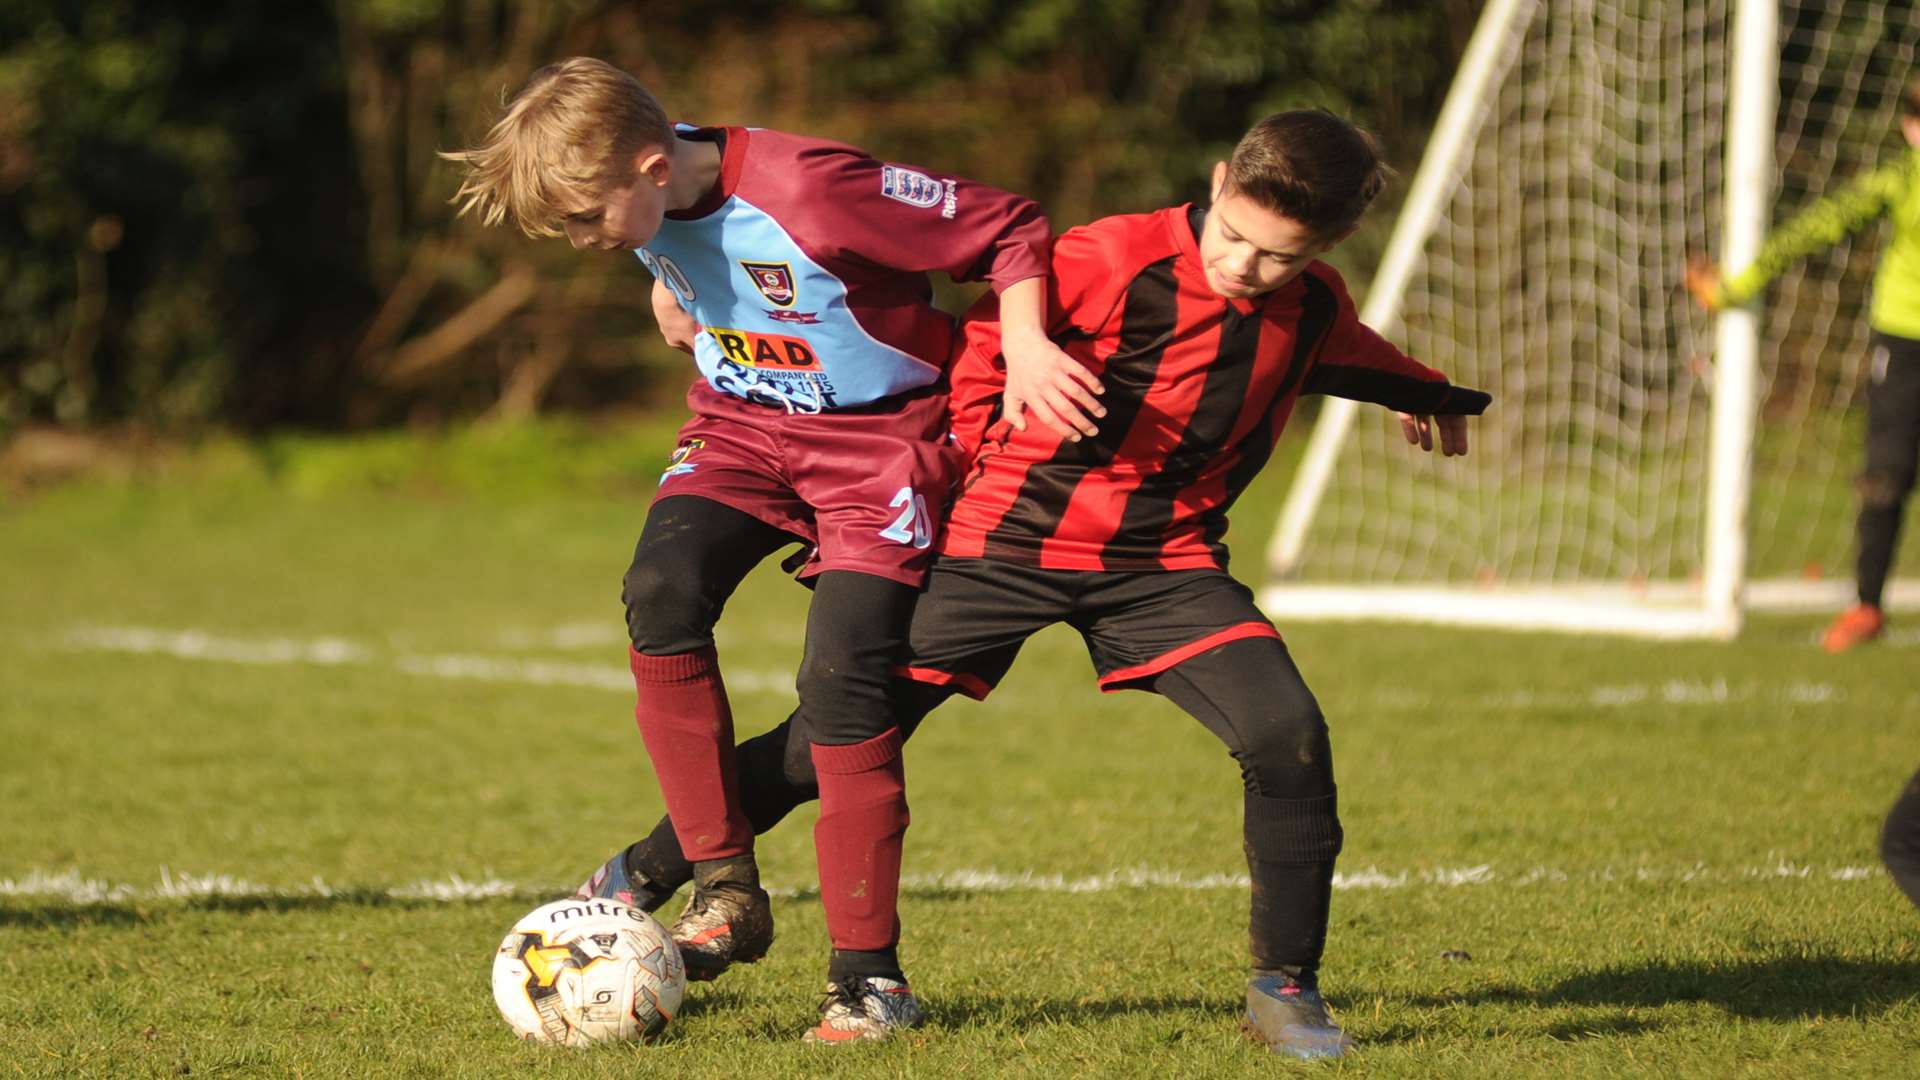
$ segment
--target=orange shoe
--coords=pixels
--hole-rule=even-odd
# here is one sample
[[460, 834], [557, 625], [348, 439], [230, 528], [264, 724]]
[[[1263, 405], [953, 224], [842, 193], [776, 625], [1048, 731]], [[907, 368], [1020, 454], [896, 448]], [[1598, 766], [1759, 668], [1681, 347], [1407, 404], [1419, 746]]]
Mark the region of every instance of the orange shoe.
[[1839, 615], [1828, 627], [1823, 638], [1823, 648], [1829, 653], [1840, 653], [1876, 638], [1882, 633], [1885, 625], [1884, 615], [1879, 607], [1865, 604], [1857, 604]]

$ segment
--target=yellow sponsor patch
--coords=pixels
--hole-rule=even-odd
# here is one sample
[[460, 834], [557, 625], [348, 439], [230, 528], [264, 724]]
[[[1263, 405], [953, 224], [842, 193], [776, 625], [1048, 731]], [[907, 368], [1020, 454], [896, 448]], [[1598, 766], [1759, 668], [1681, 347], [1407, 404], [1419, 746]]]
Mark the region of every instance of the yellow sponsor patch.
[[768, 370], [819, 372], [821, 368], [817, 358], [806, 341], [801, 338], [718, 327], [706, 327], [708, 331], [719, 345], [727, 358], [744, 366]]

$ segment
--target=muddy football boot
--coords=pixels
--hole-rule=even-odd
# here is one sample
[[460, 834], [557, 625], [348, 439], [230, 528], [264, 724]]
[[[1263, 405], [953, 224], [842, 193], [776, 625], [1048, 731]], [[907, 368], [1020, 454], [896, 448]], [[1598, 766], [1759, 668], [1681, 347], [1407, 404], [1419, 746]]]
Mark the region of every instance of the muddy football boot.
[[1258, 973], [1249, 982], [1247, 992], [1247, 1014], [1243, 1027], [1251, 1037], [1263, 1043], [1274, 1053], [1304, 1059], [1341, 1057], [1353, 1044], [1331, 1017], [1317, 987], [1279, 973]]
[[760, 887], [757, 868], [751, 855], [696, 865], [694, 893], [669, 933], [679, 947], [690, 981], [713, 980], [734, 963], [750, 963], [763, 958], [773, 941], [774, 927], [768, 894]]
[[805, 1034], [806, 1041], [812, 1043], [846, 1043], [864, 1040], [879, 1041], [888, 1039], [897, 1031], [917, 1027], [923, 1022], [923, 1013], [907, 984], [886, 977], [849, 975], [831, 981], [827, 988], [820, 1022]]

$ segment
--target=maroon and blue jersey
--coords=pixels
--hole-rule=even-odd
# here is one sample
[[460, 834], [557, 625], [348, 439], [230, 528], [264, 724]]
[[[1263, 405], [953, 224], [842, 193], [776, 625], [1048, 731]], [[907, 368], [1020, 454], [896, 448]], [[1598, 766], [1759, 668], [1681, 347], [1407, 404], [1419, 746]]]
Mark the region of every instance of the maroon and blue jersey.
[[1300, 394], [1328, 393], [1418, 414], [1480, 413], [1490, 400], [1483, 392], [1452, 386], [1440, 372], [1412, 360], [1361, 322], [1339, 273], [1318, 260], [1277, 291], [1251, 298], [1222, 298], [1208, 286], [1197, 246], [1203, 212], [1185, 205], [1148, 214], [1110, 217], [1067, 232], [1053, 246], [1049, 336], [1105, 382], [1099, 435], [1072, 443], [1035, 421], [1017, 432], [999, 414], [1005, 379], [995, 298], [985, 296], [965, 318], [966, 344], [951, 373], [955, 438], [974, 456], [940, 548], [944, 556], [998, 558], [1048, 569], [1106, 571], [1225, 568], [1227, 510], [1266, 462]]
[[996, 290], [1045, 273], [1051, 229], [1033, 201], [956, 177], [880, 161], [840, 143], [754, 128], [697, 128], [681, 124], [680, 137], [720, 144], [720, 178], [695, 206], [667, 214], [657, 235], [637, 255], [702, 326], [693, 351], [700, 370], [714, 390], [806, 414], [865, 405], [940, 381], [953, 351], [953, 320], [933, 306], [926, 271], [941, 270], [962, 281], [990, 281]]

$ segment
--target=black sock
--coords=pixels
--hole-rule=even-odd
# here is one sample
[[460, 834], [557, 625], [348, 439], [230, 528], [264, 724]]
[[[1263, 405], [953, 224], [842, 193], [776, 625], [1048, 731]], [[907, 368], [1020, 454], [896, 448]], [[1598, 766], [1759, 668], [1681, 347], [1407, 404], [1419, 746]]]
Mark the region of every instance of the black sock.
[[693, 866], [683, 855], [670, 819], [663, 817], [648, 837], [630, 846], [626, 852], [626, 867], [630, 877], [645, 878], [663, 897], [671, 895], [693, 879]]
[[1343, 840], [1334, 795], [1305, 799], [1276, 799], [1248, 793], [1245, 797], [1244, 840], [1252, 887], [1249, 926], [1250, 947], [1254, 969], [1264, 971], [1291, 969], [1306, 973], [1316, 972], [1322, 959], [1328, 927], [1334, 862]]
[[898, 960], [897, 947], [873, 951], [833, 950], [829, 968], [829, 981], [835, 981], [852, 976], [887, 978], [904, 984], [906, 980]]
[[1862, 508], [1857, 519], [1857, 540], [1858, 544], [1857, 575], [1858, 596], [1862, 604], [1877, 607], [1881, 606], [1885, 582], [1889, 574], [1902, 522], [1903, 506], [1898, 501], [1890, 505], [1869, 505]]

